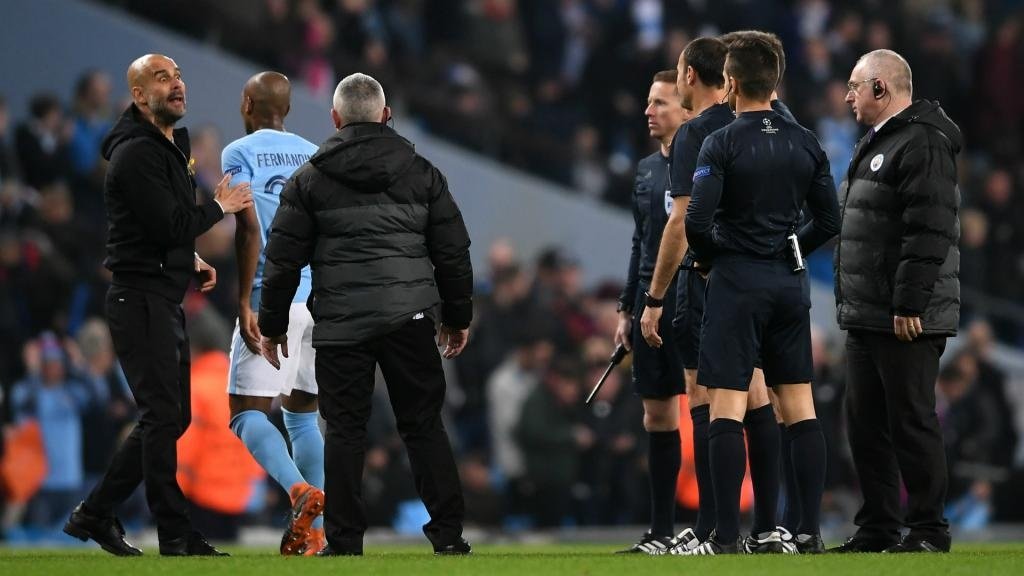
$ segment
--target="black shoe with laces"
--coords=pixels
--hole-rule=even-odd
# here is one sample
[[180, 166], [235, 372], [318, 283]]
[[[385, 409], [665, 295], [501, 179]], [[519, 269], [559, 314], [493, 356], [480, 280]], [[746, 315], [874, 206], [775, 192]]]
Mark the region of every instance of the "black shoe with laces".
[[713, 532], [707, 540], [686, 554], [693, 556], [743, 554], [743, 545], [741, 540], [737, 538], [737, 541], [725, 543], [720, 541], [717, 535]]
[[799, 554], [821, 554], [827, 552], [819, 534], [798, 534], [793, 539], [796, 549]]
[[197, 531], [193, 531], [189, 535], [173, 539], [160, 542], [159, 547], [161, 556], [206, 556], [225, 557], [230, 554], [218, 550], [206, 541], [205, 537]]
[[829, 553], [879, 553], [899, 543], [899, 539], [880, 536], [874, 536], [856, 535], [849, 538], [841, 545], [828, 550]]
[[362, 549], [341, 549], [332, 547], [329, 543], [315, 555], [321, 557], [336, 556], [362, 556], [363, 552]]
[[674, 546], [674, 539], [670, 536], [655, 536], [649, 531], [644, 533], [641, 539], [629, 548], [617, 551], [616, 554], [638, 554], [659, 555], [666, 554]]
[[949, 552], [951, 545], [951, 536], [946, 532], [945, 534], [940, 534], [925, 536], [910, 534], [903, 538], [901, 542], [884, 550], [884, 553], [944, 553]]
[[456, 542], [439, 546], [434, 546], [434, 555], [469, 555], [472, 551], [471, 545], [463, 538], [459, 538]]
[[98, 543], [103, 550], [118, 556], [141, 556], [143, 552], [128, 542], [125, 538], [125, 531], [119, 520], [114, 516], [99, 516], [86, 511], [82, 501], [72, 512], [63, 529], [66, 534], [84, 541], [91, 539]]

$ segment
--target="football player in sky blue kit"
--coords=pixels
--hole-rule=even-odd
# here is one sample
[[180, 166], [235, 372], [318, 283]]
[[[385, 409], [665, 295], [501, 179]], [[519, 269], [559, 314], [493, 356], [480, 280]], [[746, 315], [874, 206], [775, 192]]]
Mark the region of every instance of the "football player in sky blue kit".
[[[324, 441], [318, 423], [317, 398], [312, 341], [313, 320], [305, 302], [311, 291], [311, 270], [307, 267], [301, 270], [301, 281], [291, 308], [288, 338], [294, 349], [286, 352], [279, 371], [261, 357], [256, 312], [259, 308], [261, 276], [268, 229], [279, 206], [279, 195], [289, 177], [316, 152], [317, 146], [298, 136], [285, 131], [283, 121], [290, 108], [290, 83], [286, 77], [276, 72], [262, 72], [249, 79], [242, 92], [241, 113], [247, 135], [229, 144], [222, 152], [222, 170], [232, 177], [232, 183], [249, 182], [254, 193], [254, 206], [238, 214], [235, 241], [239, 272], [239, 319], [233, 335], [228, 389], [232, 429], [260, 464], [289, 494], [292, 504], [292, 514], [281, 544], [281, 553], [285, 555], [313, 555], [324, 546], [321, 512], [324, 504]], [[268, 417], [273, 400], [281, 394], [284, 421], [292, 447], [290, 455], [284, 438]]]

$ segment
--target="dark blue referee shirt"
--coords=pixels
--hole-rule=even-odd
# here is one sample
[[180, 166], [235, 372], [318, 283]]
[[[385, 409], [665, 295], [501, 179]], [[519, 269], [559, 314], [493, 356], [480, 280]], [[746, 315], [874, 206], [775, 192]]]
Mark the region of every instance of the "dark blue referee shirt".
[[686, 216], [686, 234], [697, 261], [709, 265], [718, 254], [733, 253], [768, 259], [786, 259], [786, 238], [797, 225], [805, 200], [813, 219], [798, 230], [803, 254], [808, 254], [839, 232], [839, 215], [836, 194], [827, 157], [814, 135], [794, 121], [774, 111], [743, 112], [734, 122], [710, 135], [702, 145], [692, 177], [692, 196]]
[[658, 151], [641, 160], [638, 164], [633, 188], [632, 207], [635, 225], [632, 240], [632, 246], [626, 285], [620, 298], [623, 308], [632, 309], [641, 285], [646, 288], [652, 278], [663, 232], [672, 208], [673, 198], [670, 194], [669, 167], [669, 160]]
[[[671, 166], [670, 170], [672, 186], [672, 197], [690, 196], [693, 184], [693, 175], [701, 147], [707, 136], [735, 120], [735, 115], [727, 103], [719, 103], [706, 109], [696, 117], [691, 119], [679, 128], [674, 136], [671, 148]], [[797, 122], [787, 106], [779, 100], [773, 100], [770, 105], [776, 112], [794, 122]]]

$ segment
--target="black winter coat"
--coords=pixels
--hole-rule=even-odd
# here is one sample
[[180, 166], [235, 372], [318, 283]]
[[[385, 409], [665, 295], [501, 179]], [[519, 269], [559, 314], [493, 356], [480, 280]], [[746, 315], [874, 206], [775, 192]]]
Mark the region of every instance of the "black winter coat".
[[102, 156], [109, 161], [104, 184], [104, 196], [108, 220], [108, 234], [106, 266], [113, 273], [112, 284], [154, 292], [176, 302], [182, 301], [194, 271], [195, 239], [224, 217], [221, 208], [214, 201], [197, 207], [195, 196], [195, 182], [189, 171], [190, 144], [187, 129], [174, 129], [172, 143], [132, 104], [123, 114], [102, 143]]
[[259, 320], [261, 333], [273, 337], [286, 332], [289, 308], [300, 278], [301, 267], [311, 263], [313, 285], [309, 305], [314, 323], [313, 346], [344, 346], [357, 344], [397, 328], [422, 311], [429, 313], [440, 303], [440, 322], [452, 328], [468, 328], [472, 317], [473, 280], [469, 252], [470, 241], [461, 214], [440, 171], [416, 153], [412, 144], [381, 123], [349, 124], [327, 140], [310, 160], [296, 171], [286, 185], [268, 237]]
[[958, 238], [960, 193], [957, 184], [956, 155], [964, 146], [961, 133], [936, 102], [918, 101], [885, 123], [870, 141], [866, 136], [858, 145], [839, 193], [842, 222], [835, 254], [837, 316], [841, 329], [893, 333], [893, 316], [920, 316], [925, 335], [952, 336], [958, 331], [960, 298]]

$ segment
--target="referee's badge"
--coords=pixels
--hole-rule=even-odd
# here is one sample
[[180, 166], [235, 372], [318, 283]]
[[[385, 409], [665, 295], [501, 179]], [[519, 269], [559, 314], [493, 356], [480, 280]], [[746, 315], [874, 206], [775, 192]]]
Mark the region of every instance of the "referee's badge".
[[884, 155], [880, 153], [873, 157], [870, 164], [870, 169], [876, 173], [881, 167], [884, 161]]
[[673, 198], [671, 195], [671, 189], [666, 189], [665, 191], [664, 202], [666, 214], [669, 215], [671, 214], [673, 205]]

